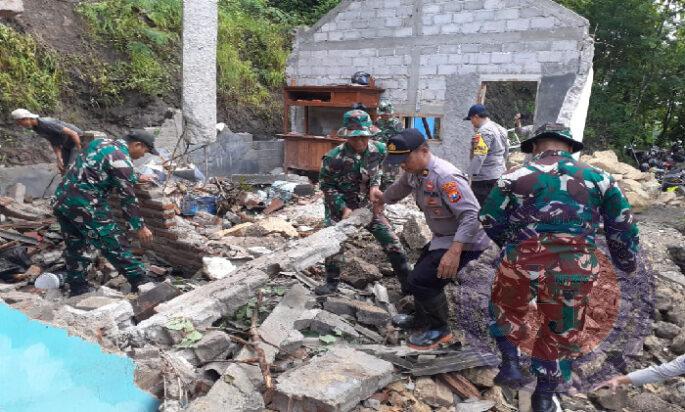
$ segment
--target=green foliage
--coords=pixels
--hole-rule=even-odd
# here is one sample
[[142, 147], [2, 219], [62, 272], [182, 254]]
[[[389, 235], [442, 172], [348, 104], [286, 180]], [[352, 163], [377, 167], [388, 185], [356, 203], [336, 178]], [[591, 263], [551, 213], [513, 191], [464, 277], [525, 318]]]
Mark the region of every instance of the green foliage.
[[175, 318], [171, 320], [164, 326], [169, 330], [181, 332], [183, 336], [183, 340], [176, 347], [183, 348], [187, 348], [191, 347], [201, 340], [203, 336], [203, 334], [196, 330], [194, 326], [190, 320], [183, 318]]
[[[110, 44], [127, 58], [108, 69], [107, 75], [98, 78], [110, 80], [114, 87], [104, 87], [106, 92], [117, 95], [125, 91], [131, 91], [150, 96], [163, 95], [172, 90], [173, 80], [180, 78], [180, 41], [182, 25], [182, 0], [104, 0], [93, 3], [82, 3], [77, 9], [87, 21], [92, 34], [104, 44]], [[265, 103], [269, 97], [269, 92], [280, 87], [285, 79], [285, 67], [290, 45], [289, 27], [296, 22], [281, 10], [270, 6], [264, 0], [220, 0], [217, 60], [217, 74], [219, 98], [224, 104], [235, 103], [257, 107]]]
[[589, 19], [592, 30], [596, 36], [595, 77], [586, 133], [591, 145], [603, 147], [610, 146], [619, 147], [632, 142], [638, 144], [666, 144], [671, 141], [684, 138], [685, 132], [685, 27], [685, 0], [661, 0], [655, 1], [633, 0], [562, 0], [558, 1]]
[[62, 76], [55, 53], [39, 45], [31, 36], [22, 34], [0, 23], [0, 112], [5, 113], [17, 107], [24, 107], [31, 110], [44, 111], [53, 109], [59, 99]]
[[340, 3], [341, 0], [269, 0], [268, 3], [277, 8], [291, 15], [295, 16], [299, 23], [310, 25], [314, 23]]

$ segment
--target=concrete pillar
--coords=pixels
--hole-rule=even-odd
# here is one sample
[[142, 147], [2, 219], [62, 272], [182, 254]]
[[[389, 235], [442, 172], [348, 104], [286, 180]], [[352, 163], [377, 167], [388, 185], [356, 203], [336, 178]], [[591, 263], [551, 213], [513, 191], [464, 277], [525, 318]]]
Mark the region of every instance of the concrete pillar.
[[183, 0], [183, 78], [182, 107], [184, 122], [184, 137], [190, 144], [204, 144], [216, 141], [216, 52], [218, 25], [218, 7], [217, 0]]

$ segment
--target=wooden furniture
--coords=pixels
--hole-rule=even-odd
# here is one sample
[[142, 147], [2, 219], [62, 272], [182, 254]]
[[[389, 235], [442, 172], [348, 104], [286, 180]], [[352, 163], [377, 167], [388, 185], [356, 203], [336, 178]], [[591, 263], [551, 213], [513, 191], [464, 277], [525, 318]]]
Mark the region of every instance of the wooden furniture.
[[[284, 168], [286, 172], [290, 169], [313, 172], [319, 172], [322, 157], [331, 149], [345, 141], [346, 140], [332, 136], [314, 136], [310, 134], [310, 107], [349, 109], [356, 103], [362, 103], [367, 107], [372, 120], [376, 120], [380, 97], [384, 90], [376, 87], [373, 81], [370, 86], [341, 85], [337, 86], [284, 86], [284, 105], [283, 134], [277, 135], [285, 140], [284, 155]], [[290, 132], [290, 109], [293, 105], [303, 107], [304, 113], [304, 134]]]

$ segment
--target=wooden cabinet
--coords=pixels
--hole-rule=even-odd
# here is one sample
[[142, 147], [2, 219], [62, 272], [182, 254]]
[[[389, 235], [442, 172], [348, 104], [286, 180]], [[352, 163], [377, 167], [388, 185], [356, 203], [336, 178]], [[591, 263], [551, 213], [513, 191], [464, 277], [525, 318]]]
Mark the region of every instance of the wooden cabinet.
[[[328, 136], [314, 136], [310, 134], [310, 107], [350, 109], [356, 103], [363, 103], [368, 109], [373, 121], [377, 118], [377, 109], [380, 101], [380, 97], [384, 90], [373, 85], [367, 86], [341, 85], [337, 86], [285, 86], [284, 91], [284, 101], [283, 134], [278, 135], [285, 140], [284, 170], [293, 169], [312, 172], [319, 171], [323, 155], [336, 146], [342, 143], [344, 139]], [[293, 105], [303, 107], [304, 115], [304, 134], [290, 131], [290, 109]]]

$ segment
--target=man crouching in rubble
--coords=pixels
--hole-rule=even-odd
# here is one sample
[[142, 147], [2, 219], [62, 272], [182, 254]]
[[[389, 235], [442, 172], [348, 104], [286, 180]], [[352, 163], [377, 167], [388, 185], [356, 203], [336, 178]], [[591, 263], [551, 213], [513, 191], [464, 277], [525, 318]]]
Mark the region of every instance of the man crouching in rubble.
[[148, 152], [155, 153], [154, 144], [155, 136], [142, 130], [134, 130], [122, 140], [106, 139], [95, 139], [77, 159], [74, 166], [68, 170], [56, 191], [53, 207], [66, 247], [64, 254], [67, 269], [66, 280], [70, 287], [70, 296], [81, 295], [92, 290], [86, 279], [86, 272], [92, 261], [85, 255], [90, 245], [98, 249], [120, 273], [126, 276], [134, 292], [141, 285], [149, 281], [142, 262], [136, 259], [128, 248], [128, 242], [125, 235], [112, 218], [108, 200], [109, 192], [116, 191], [121, 196], [121, 207], [131, 229], [136, 231], [141, 244], [148, 245], [152, 240], [152, 233], [144, 224], [133, 186], [138, 182], [131, 160], [143, 157]]
[[[370, 206], [368, 199], [376, 193], [380, 193], [381, 166], [386, 154], [385, 144], [369, 140], [381, 131], [372, 122], [368, 114], [361, 110], [351, 110], [344, 114], [342, 127], [336, 135], [347, 139], [345, 143], [334, 148], [324, 156], [320, 174], [320, 188], [324, 194], [325, 204], [325, 225], [331, 225], [350, 216], [353, 210]], [[381, 214], [374, 214], [373, 220], [367, 228], [382, 246], [405, 293], [406, 293], [406, 281], [409, 271], [406, 254], [399, 240], [386, 217]], [[320, 295], [336, 292], [340, 278], [341, 266], [345, 258], [341, 252], [325, 260], [326, 274], [326, 283], [316, 288], [315, 293]]]
[[433, 234], [431, 242], [425, 246], [408, 280], [409, 291], [414, 296], [415, 316], [399, 315], [392, 322], [404, 329], [425, 327], [425, 330], [412, 334], [408, 339], [408, 345], [416, 349], [432, 349], [453, 339], [448, 323], [449, 308], [444, 288], [468, 262], [478, 258], [490, 243], [478, 220], [479, 205], [464, 173], [448, 162], [432, 154], [424, 137], [419, 130], [411, 128], [389, 139], [387, 162], [401, 165], [405, 173], [382, 194], [374, 194], [372, 201], [378, 206], [395, 203], [412, 193]]

